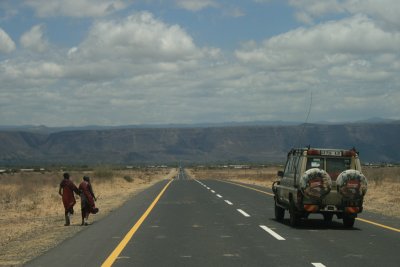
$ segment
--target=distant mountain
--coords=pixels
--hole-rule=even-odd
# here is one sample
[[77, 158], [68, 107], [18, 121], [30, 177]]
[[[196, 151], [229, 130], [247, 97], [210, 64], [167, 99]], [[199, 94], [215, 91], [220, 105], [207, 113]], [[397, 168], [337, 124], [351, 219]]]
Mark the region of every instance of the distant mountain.
[[31, 164], [86, 164], [109, 163], [115, 164], [172, 163], [180, 162], [193, 163], [225, 163], [229, 162], [242, 163], [279, 163], [283, 162], [288, 151], [293, 147], [311, 146], [316, 147], [339, 148], [350, 148], [355, 147], [359, 150], [362, 161], [367, 162], [400, 162], [400, 143], [398, 139], [400, 135], [400, 121], [388, 123], [376, 123], [330, 124], [311, 124], [272, 126], [264, 125], [256, 126], [176, 128], [137, 128], [55, 131], [26, 131], [14, 130], [0, 131], [0, 165]]
[[400, 121], [398, 120], [388, 119], [377, 117], [372, 117], [374, 118], [370, 118], [365, 120], [357, 121], [359, 123], [395, 123]]
[[[43, 125], [23, 125], [19, 126], [7, 125], [0, 125], [0, 131], [20, 131], [42, 133], [52, 133], [66, 131], [98, 130], [125, 129], [142, 129], [187, 128], [206, 128], [223, 127], [268, 126], [295, 126], [304, 124], [304, 122], [275, 120], [273, 121], [248, 121], [238, 122], [234, 121], [230, 122], [208, 123], [168, 124], [145, 124], [129, 125], [107, 126], [97, 125], [75, 126], [51, 127]], [[357, 121], [341, 122], [319, 121], [311, 124], [335, 125], [348, 124], [355, 124], [359, 123], [366, 124], [389, 123], [400, 123], [400, 120], [397, 120], [376, 117]]]
[[8, 126], [10, 125], [2, 126], [0, 124], [0, 131], [21, 131], [41, 133], [52, 133], [66, 131], [98, 130], [125, 129], [135, 129], [139, 128], [143, 129], [176, 128], [198, 128], [221, 127], [227, 127], [250, 126], [281, 126], [296, 125], [300, 124], [299, 122], [289, 121], [283, 121], [277, 120], [275, 121], [257, 121], [235, 122], [207, 123], [179, 124], [146, 124], [130, 125], [108, 126], [93, 125], [81, 126], [48, 127], [43, 125], [35, 126], [37, 125]]

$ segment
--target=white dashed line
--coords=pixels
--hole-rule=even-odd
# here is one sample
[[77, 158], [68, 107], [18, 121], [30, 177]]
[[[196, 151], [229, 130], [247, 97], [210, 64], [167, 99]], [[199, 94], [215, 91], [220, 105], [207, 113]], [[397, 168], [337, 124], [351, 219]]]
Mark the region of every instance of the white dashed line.
[[274, 237], [278, 240], [285, 240], [285, 238], [284, 238], [272, 230], [266, 226], [264, 225], [260, 225], [260, 227]]
[[228, 200], [225, 200], [226, 203], [230, 205], [233, 205], [233, 203]]
[[324, 264], [320, 263], [311, 263], [313, 266], [318, 267], [326, 267]]
[[215, 195], [220, 198], [221, 198], [223, 197], [219, 194]]
[[215, 191], [213, 190], [210, 191], [213, 193], [215, 193]]
[[209, 187], [205, 187], [209, 190], [211, 189]]
[[250, 215], [243, 211], [244, 210], [238, 209], [236, 210], [242, 214], [242, 215], [246, 217], [250, 217]]
[[121, 256], [117, 257], [117, 259], [130, 259], [130, 257], [128, 256]]
[[183, 255], [179, 257], [183, 258], [192, 258], [192, 256], [190, 255]]

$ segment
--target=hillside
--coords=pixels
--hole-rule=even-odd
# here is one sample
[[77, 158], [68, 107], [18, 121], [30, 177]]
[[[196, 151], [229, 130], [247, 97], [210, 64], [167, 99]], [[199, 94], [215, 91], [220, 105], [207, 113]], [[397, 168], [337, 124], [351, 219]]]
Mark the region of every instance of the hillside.
[[365, 162], [400, 162], [400, 143], [397, 139], [400, 135], [400, 123], [370, 123], [331, 125], [324, 125], [310, 124], [299, 126], [251, 126], [229, 127], [191, 128], [160, 128], [146, 129], [142, 128], [97, 130], [64, 131], [49, 133], [43, 133], [12, 131], [0, 131], [0, 165], [29, 164], [90, 164], [103, 163], [126, 164], [153, 163], [170, 163], [183, 162], [187, 163], [244, 162], [270, 163], [283, 162], [287, 152], [293, 147], [310, 145], [315, 147], [346, 148], [356, 147], [360, 152], [361, 159]]

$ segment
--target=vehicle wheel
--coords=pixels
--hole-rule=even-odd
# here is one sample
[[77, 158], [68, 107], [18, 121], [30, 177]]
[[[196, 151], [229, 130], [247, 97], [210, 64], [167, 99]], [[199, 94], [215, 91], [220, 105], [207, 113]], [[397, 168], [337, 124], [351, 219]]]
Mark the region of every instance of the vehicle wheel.
[[289, 210], [290, 218], [290, 225], [293, 227], [297, 226], [299, 222], [300, 218], [298, 214], [295, 211], [295, 209], [292, 204]]
[[344, 215], [343, 218], [343, 223], [346, 228], [352, 228], [354, 224], [355, 220], [355, 218], [347, 215]]
[[282, 221], [284, 219], [285, 209], [280, 207], [276, 204], [276, 201], [275, 204], [275, 219], [278, 221]]
[[323, 213], [324, 221], [327, 223], [331, 223], [333, 218], [333, 214], [331, 213], [325, 213], [324, 215]]

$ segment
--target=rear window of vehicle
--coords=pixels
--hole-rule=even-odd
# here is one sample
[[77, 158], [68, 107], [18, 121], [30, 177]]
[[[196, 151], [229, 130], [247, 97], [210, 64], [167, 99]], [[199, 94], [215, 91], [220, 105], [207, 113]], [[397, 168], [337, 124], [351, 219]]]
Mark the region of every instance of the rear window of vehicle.
[[307, 169], [315, 168], [324, 169], [324, 159], [322, 158], [308, 158], [307, 161], [307, 165], [306, 169], [309, 170]]
[[342, 172], [351, 168], [351, 158], [346, 158], [342, 157], [338, 158], [329, 158], [315, 157], [311, 157], [307, 159], [307, 162], [306, 169], [317, 168], [325, 170], [330, 176], [332, 180], [336, 180], [337, 176]]

